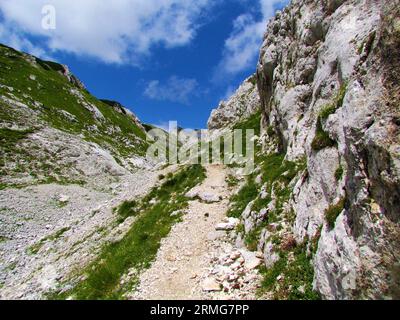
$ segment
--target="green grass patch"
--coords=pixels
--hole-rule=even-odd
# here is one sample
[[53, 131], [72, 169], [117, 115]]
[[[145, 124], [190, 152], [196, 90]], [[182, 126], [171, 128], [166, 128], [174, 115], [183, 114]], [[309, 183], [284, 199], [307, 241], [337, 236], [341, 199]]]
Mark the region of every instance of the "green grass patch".
[[139, 213], [138, 209], [138, 205], [139, 205], [137, 201], [133, 200], [134, 201], [126, 201], [120, 206], [116, 209], [117, 213], [119, 216], [120, 217], [118, 221], [121, 223], [127, 219], [128, 217], [137, 216]]
[[256, 74], [254, 75], [248, 79], [248, 83], [249, 81], [252, 85], [256, 86], [257, 84], [257, 76]]
[[[295, 246], [295, 247], [288, 252], [279, 251], [279, 260], [269, 269], [262, 267], [260, 269], [263, 279], [259, 293], [273, 292], [273, 298], [276, 300], [319, 300], [320, 298], [318, 294], [313, 290], [313, 285], [314, 271], [311, 263], [312, 255], [307, 255], [306, 244], [304, 244]], [[293, 261], [289, 262], [289, 252], [294, 257]]]
[[7, 271], [13, 271], [17, 266], [17, 262], [13, 262], [9, 264], [5, 269]]
[[327, 222], [330, 229], [333, 229], [335, 225], [335, 223], [339, 215], [341, 214], [345, 207], [346, 200], [345, 198], [341, 198], [336, 204], [330, 206], [325, 212], [325, 217]]
[[311, 145], [313, 150], [317, 152], [324, 149], [328, 147], [334, 147], [337, 143], [329, 137], [329, 134], [324, 131], [322, 124], [330, 115], [335, 113], [337, 109], [341, 108], [343, 106], [343, 102], [346, 94], [348, 85], [348, 81], [345, 81], [340, 87], [338, 92], [334, 98], [332, 102], [323, 107], [320, 112], [318, 117], [315, 137]]
[[250, 129], [254, 129], [256, 135], [260, 137], [261, 129], [261, 111], [258, 111], [252, 115], [248, 118], [243, 120], [235, 125], [232, 129], [237, 130], [239, 129], [244, 130], [244, 134], [243, 134], [245, 137], [245, 130]]
[[251, 175], [247, 180], [246, 184], [242, 187], [238, 193], [232, 196], [230, 200], [232, 204], [228, 212], [228, 216], [231, 217], [239, 218], [246, 207], [246, 206], [258, 196], [259, 192], [257, 184], [254, 181], [254, 179]]
[[15, 146], [19, 141], [27, 138], [29, 134], [33, 133], [33, 130], [24, 130], [22, 131], [9, 129], [7, 128], [0, 128], [0, 148], [5, 152], [13, 152]]
[[330, 115], [335, 113], [337, 109], [341, 108], [343, 105], [344, 100], [347, 90], [348, 85], [348, 81], [345, 81], [340, 87], [338, 92], [335, 96], [332, 102], [323, 107], [320, 112], [319, 116], [322, 120], [326, 120]]
[[[134, 207], [141, 211], [137, 219], [123, 239], [119, 242], [105, 245], [102, 249], [99, 257], [86, 268], [84, 272], [86, 279], [78, 284], [70, 291], [50, 297], [53, 298], [64, 299], [70, 296], [79, 300], [92, 300], [123, 299], [123, 294], [132, 290], [137, 283], [137, 279], [123, 285], [120, 283], [121, 277], [133, 268], [139, 272], [149, 267], [155, 258], [162, 239], [168, 235], [173, 225], [180, 220], [181, 216], [172, 216], [171, 213], [186, 208], [189, 200], [184, 196], [187, 191], [195, 186], [205, 178], [205, 172], [203, 167], [199, 165], [193, 165], [182, 170], [167, 181], [160, 188], [155, 188], [141, 201], [140, 205]], [[119, 211], [128, 212], [133, 208], [132, 204], [123, 203]], [[153, 198], [157, 202], [152, 205]]]
[[[272, 154], [256, 158], [261, 168], [262, 184], [266, 186], [266, 196], [263, 200], [259, 195], [261, 191], [261, 186], [255, 183], [255, 174], [248, 176], [246, 183], [239, 191], [239, 192], [231, 197], [231, 206], [227, 216], [239, 218], [246, 207], [252, 201], [254, 201], [251, 209], [258, 212], [262, 209], [267, 207], [272, 200], [271, 195], [273, 186], [276, 198], [276, 203], [274, 212], [270, 212], [266, 221], [270, 223], [277, 221], [282, 213], [284, 204], [290, 199], [292, 189], [289, 185], [298, 174], [306, 169], [307, 165], [304, 157], [296, 162], [284, 161], [284, 154]], [[255, 239], [259, 236], [260, 229], [258, 228], [248, 236], [248, 240], [249, 248], [254, 248]]]
[[261, 169], [262, 175], [262, 181], [266, 186], [267, 197], [264, 199], [258, 196], [253, 205], [252, 210], [259, 211], [267, 206], [272, 200], [271, 195], [273, 186], [275, 194], [276, 206], [275, 211], [269, 214], [270, 223], [276, 221], [282, 212], [284, 203], [288, 201], [293, 190], [288, 186], [299, 173], [307, 169], [306, 158], [303, 158], [295, 162], [285, 161], [283, 154], [271, 154], [263, 158]]
[[317, 152], [329, 147], [333, 147], [337, 145], [337, 142], [333, 140], [330, 138], [328, 133], [323, 130], [322, 123], [320, 118], [318, 118], [317, 123], [316, 133], [311, 145], [312, 149]]
[[28, 251], [29, 254], [37, 254], [43, 246], [47, 241], [53, 241], [58, 239], [65, 233], [70, 230], [70, 227], [66, 227], [59, 230], [53, 234], [42, 239], [40, 241], [33, 245], [29, 247], [27, 251]]
[[266, 220], [260, 225], [255, 228], [245, 235], [244, 241], [246, 246], [249, 251], [257, 251], [261, 233], [265, 228], [268, 224], [268, 220]]

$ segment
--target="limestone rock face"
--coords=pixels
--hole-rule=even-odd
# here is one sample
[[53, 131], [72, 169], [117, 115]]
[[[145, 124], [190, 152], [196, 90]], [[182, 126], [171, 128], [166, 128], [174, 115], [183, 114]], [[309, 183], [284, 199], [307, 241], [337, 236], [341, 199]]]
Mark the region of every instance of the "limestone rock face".
[[[289, 185], [291, 193], [290, 199], [281, 206], [284, 213], [292, 218], [268, 224], [268, 213], [274, 211], [280, 196], [262, 186], [258, 199], [272, 199], [259, 210], [252, 212], [252, 201], [243, 212], [241, 218], [245, 235], [255, 231], [259, 234], [258, 250], [263, 252], [265, 265], [270, 269], [279, 258], [275, 250], [283, 250], [275, 244], [293, 234], [291, 245], [308, 243], [307, 250], [311, 250], [310, 243], [319, 244], [313, 255], [314, 278], [313, 287], [324, 299], [366, 299], [398, 298], [400, 294], [399, 273], [400, 243], [399, 239], [400, 197], [400, 54], [400, 1], [338, 0], [311, 1], [307, 0], [294, 0], [269, 22], [260, 52], [256, 76], [260, 100], [252, 98], [253, 90], [247, 82], [229, 100], [214, 111], [209, 121], [209, 128], [228, 128], [252, 110], [256, 103], [260, 103], [262, 116], [261, 129], [264, 154], [282, 153], [287, 161], [306, 163], [306, 171], [298, 174]], [[243, 92], [251, 93], [243, 99], [244, 107], [240, 103]], [[328, 217], [334, 211], [334, 221]], [[268, 225], [264, 230], [259, 230], [262, 225]]]
[[219, 105], [217, 109], [213, 110], [208, 123], [208, 129], [219, 129], [233, 126], [236, 123], [240, 120], [252, 115], [255, 111], [259, 110], [260, 104], [260, 99], [256, 83], [256, 79], [254, 75], [244, 81], [243, 83], [228, 101], [222, 101]]
[[[298, 242], [314, 237], [322, 227], [318, 250], [314, 260], [315, 275], [314, 284], [316, 290], [326, 299], [379, 298], [394, 297], [399, 292], [395, 274], [400, 255], [398, 243], [400, 213], [399, 104], [398, 94], [400, 69], [399, 56], [393, 57], [395, 48], [399, 49], [400, 39], [400, 2], [396, 0], [384, 1], [313, 1], [295, 0], [270, 22], [261, 49], [257, 70], [257, 79], [261, 100], [264, 127], [272, 127], [277, 136], [279, 149], [285, 151], [287, 160], [307, 158], [308, 176], [300, 179], [294, 189], [292, 206], [296, 215], [293, 231]], [[327, 225], [324, 212], [340, 199], [345, 199], [345, 205], [332, 230]], [[317, 132], [322, 129], [333, 143], [321, 148], [315, 147]], [[337, 173], [339, 169], [344, 172], [341, 177]]]

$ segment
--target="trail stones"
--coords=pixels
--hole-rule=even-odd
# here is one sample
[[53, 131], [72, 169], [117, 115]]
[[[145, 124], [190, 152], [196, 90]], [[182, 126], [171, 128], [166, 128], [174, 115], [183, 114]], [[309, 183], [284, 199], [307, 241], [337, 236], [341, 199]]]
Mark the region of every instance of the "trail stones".
[[204, 291], [209, 292], [217, 292], [222, 290], [222, 288], [220, 284], [213, 278], [208, 278], [203, 282], [203, 286], [202, 287]]
[[231, 231], [235, 229], [239, 224], [240, 222], [240, 220], [235, 218], [228, 218], [227, 217], [226, 222], [217, 224], [216, 226], [216, 230], [219, 231]]

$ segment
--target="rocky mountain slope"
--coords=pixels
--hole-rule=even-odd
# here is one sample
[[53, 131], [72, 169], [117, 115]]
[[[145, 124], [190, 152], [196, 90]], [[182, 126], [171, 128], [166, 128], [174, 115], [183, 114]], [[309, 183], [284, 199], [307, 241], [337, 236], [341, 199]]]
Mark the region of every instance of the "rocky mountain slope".
[[228, 101], [221, 101], [217, 109], [214, 109], [208, 121], [208, 129], [218, 129], [230, 127], [239, 122], [239, 121], [248, 117], [259, 110], [260, 98], [257, 87], [256, 79], [256, 75], [253, 75], [245, 80], [241, 86], [237, 90], [229, 99]]
[[90, 94], [76, 77], [70, 73], [67, 67], [53, 62], [45, 61], [0, 45], [0, 263], [0, 298], [42, 298], [45, 293], [55, 288], [59, 282], [80, 264], [84, 265], [93, 258], [104, 243], [124, 234], [130, 227], [129, 221], [120, 223], [113, 209], [124, 201], [144, 195], [158, 180], [157, 170], [149, 170], [151, 166], [144, 157], [147, 145], [145, 129], [135, 115], [118, 103], [106, 100], [99, 100]]
[[[247, 180], [238, 194], [232, 198], [230, 215], [242, 218], [242, 226], [238, 228], [238, 242], [263, 252], [265, 261], [263, 291], [272, 298], [301, 298], [348, 299], [367, 298], [371, 299], [398, 298], [400, 290], [399, 276], [400, 248], [399, 243], [400, 155], [399, 135], [400, 41], [400, 4], [399, 0], [381, 1], [357, 0], [332, 0], [320, 1], [294, 0], [270, 21], [264, 38], [257, 69], [257, 85], [260, 95], [261, 135], [256, 158], [259, 167]], [[223, 104], [210, 118], [209, 127], [230, 126], [242, 117], [240, 126], [257, 118], [257, 113], [248, 117], [247, 111], [237, 116], [238, 110], [254, 110], [254, 99], [244, 100], [236, 93], [227, 105]]]
[[82, 183], [89, 181], [91, 176], [114, 176], [122, 175], [142, 162], [140, 157], [144, 155], [147, 145], [145, 131], [136, 116], [118, 103], [105, 100], [101, 101], [92, 96], [78, 79], [70, 73], [67, 67], [53, 62], [47, 62], [4, 46], [0, 46], [0, 120], [2, 160], [1, 164], [2, 176], [0, 181], [2, 188], [12, 185], [26, 185], [39, 182], [71, 180]]

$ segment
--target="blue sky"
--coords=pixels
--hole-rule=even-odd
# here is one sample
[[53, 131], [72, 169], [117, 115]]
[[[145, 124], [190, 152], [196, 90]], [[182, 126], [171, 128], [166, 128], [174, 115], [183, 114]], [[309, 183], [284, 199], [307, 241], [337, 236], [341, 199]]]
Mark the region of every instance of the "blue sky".
[[[137, 114], [143, 122], [162, 125], [171, 120], [177, 120], [179, 125], [186, 128], [204, 128], [211, 110], [246, 78], [255, 71], [259, 49], [267, 21], [277, 9], [281, 9], [288, 1], [272, 0], [103, 0], [87, 0], [78, 2], [63, 0], [2, 0], [0, 4], [0, 42], [45, 58], [56, 60], [67, 65], [85, 84], [91, 93], [100, 98], [117, 100]], [[55, 9], [56, 29], [43, 29], [43, 18], [49, 17], [48, 3]]]

